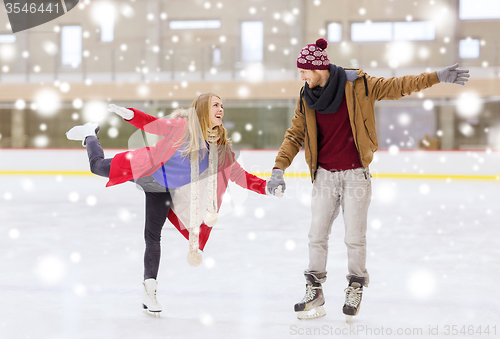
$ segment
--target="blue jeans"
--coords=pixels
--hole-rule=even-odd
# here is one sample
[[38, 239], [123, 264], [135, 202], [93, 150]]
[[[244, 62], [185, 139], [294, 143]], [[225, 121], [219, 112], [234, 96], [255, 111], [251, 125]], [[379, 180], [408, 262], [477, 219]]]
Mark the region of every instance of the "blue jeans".
[[366, 279], [364, 286], [368, 285], [369, 277], [366, 267], [366, 247], [367, 213], [371, 198], [371, 177], [367, 167], [366, 172], [366, 178], [362, 168], [335, 172], [328, 171], [320, 167], [317, 171], [313, 187], [311, 207], [312, 211], [312, 219], [309, 234], [309, 268], [303, 273], [312, 275], [318, 283], [326, 282], [326, 269], [328, 253], [328, 242], [333, 222], [339, 214], [341, 207], [345, 224], [345, 236], [344, 241], [347, 247], [348, 263], [348, 280], [353, 276]]

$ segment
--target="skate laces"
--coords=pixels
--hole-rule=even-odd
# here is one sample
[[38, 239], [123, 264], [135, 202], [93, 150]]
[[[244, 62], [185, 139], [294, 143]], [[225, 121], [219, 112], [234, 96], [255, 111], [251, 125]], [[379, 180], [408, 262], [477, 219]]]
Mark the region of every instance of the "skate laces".
[[150, 291], [149, 292], [147, 288], [145, 288], [146, 292], [146, 293], [150, 299], [154, 301], [155, 302], [157, 301], [156, 296], [156, 291], [157, 293], [156, 287], [154, 290]]
[[156, 295], [156, 289], [154, 292], [150, 293], [148, 293], [148, 295], [150, 299], [153, 304], [153, 305], [158, 306], [159, 306], [158, 301]]
[[306, 284], [306, 293], [301, 302], [305, 302], [305, 303], [309, 302], [315, 298], [316, 294], [316, 289], [321, 288], [320, 286], [316, 287], [315, 287], [311, 284]]
[[358, 307], [359, 304], [361, 299], [362, 289], [361, 287], [355, 288], [351, 286], [349, 286], [344, 290], [346, 293], [346, 299], [345, 304], [348, 306], [354, 307]]

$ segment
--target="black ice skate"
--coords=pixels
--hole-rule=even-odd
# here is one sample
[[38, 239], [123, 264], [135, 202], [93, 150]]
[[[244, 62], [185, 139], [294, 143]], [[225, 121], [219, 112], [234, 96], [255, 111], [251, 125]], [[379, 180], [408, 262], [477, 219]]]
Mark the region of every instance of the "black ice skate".
[[346, 322], [349, 322], [353, 316], [357, 315], [359, 311], [362, 298], [363, 288], [364, 282], [364, 278], [351, 277], [350, 280], [349, 286], [345, 289], [346, 295], [345, 299], [345, 303], [343, 307], [343, 312], [346, 316]]
[[311, 275], [306, 275], [306, 293], [301, 302], [297, 303], [294, 307], [297, 314], [298, 319], [304, 320], [318, 318], [326, 315], [326, 313], [323, 306], [325, 302], [323, 291], [320, 283], [316, 283], [314, 277]]

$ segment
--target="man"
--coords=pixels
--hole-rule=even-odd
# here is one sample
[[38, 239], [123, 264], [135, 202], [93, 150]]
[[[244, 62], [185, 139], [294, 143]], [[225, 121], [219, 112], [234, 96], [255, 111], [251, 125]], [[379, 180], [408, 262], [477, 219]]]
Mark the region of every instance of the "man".
[[297, 60], [297, 67], [305, 84], [300, 93], [291, 127], [286, 131], [285, 138], [277, 155], [268, 190], [271, 195], [279, 185], [286, 188], [283, 175], [304, 143], [306, 161], [309, 167], [313, 184], [312, 203], [312, 219], [309, 234], [309, 268], [304, 272], [306, 280], [306, 293], [301, 302], [294, 305], [299, 319], [310, 319], [326, 315], [323, 305], [325, 301], [321, 285], [326, 279], [326, 267], [328, 252], [328, 240], [332, 224], [342, 208], [345, 225], [345, 240], [348, 256], [348, 284], [343, 311], [349, 319], [358, 313], [363, 290], [369, 284], [369, 275], [366, 269], [366, 245], [367, 213], [371, 198], [371, 178], [368, 167], [378, 146], [375, 124], [374, 103], [378, 100], [394, 100], [432, 86], [440, 82], [463, 85], [469, 78], [468, 70], [457, 70], [458, 64], [446, 68], [440, 71], [387, 79], [372, 77], [361, 70], [346, 70], [330, 63], [326, 52], [327, 42], [320, 38], [316, 43], [304, 46]]

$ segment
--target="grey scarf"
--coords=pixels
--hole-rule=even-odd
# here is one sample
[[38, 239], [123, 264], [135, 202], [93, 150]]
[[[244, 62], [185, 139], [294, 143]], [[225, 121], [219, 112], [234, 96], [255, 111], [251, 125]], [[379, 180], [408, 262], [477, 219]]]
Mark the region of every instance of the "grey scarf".
[[310, 89], [306, 81], [304, 94], [305, 100], [308, 107], [322, 114], [334, 113], [338, 110], [344, 95], [345, 84], [347, 79], [345, 70], [342, 67], [330, 64], [330, 76], [324, 87], [317, 86], [311, 89]]

